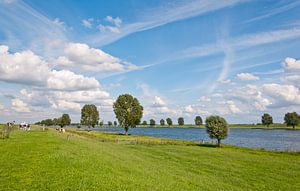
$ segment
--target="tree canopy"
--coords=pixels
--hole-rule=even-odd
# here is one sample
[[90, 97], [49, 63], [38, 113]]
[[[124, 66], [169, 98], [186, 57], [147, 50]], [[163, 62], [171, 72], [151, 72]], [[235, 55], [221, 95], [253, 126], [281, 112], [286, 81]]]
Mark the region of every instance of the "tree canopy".
[[125, 134], [128, 135], [128, 131], [129, 127], [136, 127], [140, 122], [143, 115], [143, 107], [138, 100], [138, 99], [129, 94], [122, 94], [124, 95], [120, 95], [114, 103], [113, 106], [115, 115], [118, 120], [119, 124], [125, 129]]
[[184, 125], [184, 118], [183, 117], [179, 117], [178, 120], [178, 125], [182, 125], [180, 126]]
[[91, 104], [92, 105], [84, 105], [82, 109], [81, 110], [81, 124], [84, 125], [88, 126], [88, 128], [93, 127], [98, 124], [99, 120], [99, 113], [97, 107], [95, 105]]
[[228, 131], [229, 131], [227, 122], [226, 121], [223, 117], [217, 116], [211, 116], [207, 117], [205, 122], [206, 124], [206, 130], [209, 135], [210, 138], [213, 139], [217, 139], [218, 143], [217, 142], [219, 148], [221, 144], [221, 139], [225, 139], [228, 135]]
[[169, 126], [173, 125], [172, 124], [172, 119], [171, 118], [167, 118], [166, 121]]
[[287, 126], [292, 126], [294, 130], [296, 128], [294, 127], [300, 123], [300, 117], [296, 112], [292, 112], [290, 113], [286, 113], [284, 117], [284, 121]]
[[266, 125], [268, 128], [270, 124], [273, 124], [273, 119], [271, 115], [267, 113], [264, 113], [261, 119], [263, 125]]
[[163, 126], [165, 125], [165, 120], [163, 119], [160, 120], [160, 125]]
[[147, 121], [145, 119], [142, 123], [142, 125], [147, 125]]
[[202, 118], [200, 116], [196, 116], [194, 122], [195, 120], [195, 125], [199, 125], [197, 126], [202, 125]]
[[150, 126], [155, 126], [156, 125], [156, 121], [154, 119], [150, 119]]
[[71, 124], [71, 120], [69, 114], [63, 114], [62, 117], [61, 117], [57, 120], [60, 122], [58, 122], [60, 127], [62, 127], [67, 126]]

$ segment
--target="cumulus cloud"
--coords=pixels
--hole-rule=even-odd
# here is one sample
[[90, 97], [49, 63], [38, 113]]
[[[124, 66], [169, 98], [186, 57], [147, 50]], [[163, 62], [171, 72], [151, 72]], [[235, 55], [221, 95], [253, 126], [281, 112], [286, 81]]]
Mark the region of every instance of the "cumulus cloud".
[[154, 96], [153, 108], [154, 107], [162, 107], [166, 106], [166, 102], [160, 97], [158, 96]]
[[284, 64], [284, 68], [287, 70], [300, 70], [300, 60], [296, 60], [295, 58], [287, 57], [285, 60]]
[[71, 110], [80, 111], [81, 107], [82, 106], [78, 103], [64, 100], [57, 100], [55, 101], [51, 101], [51, 107], [55, 109], [62, 110]]
[[210, 100], [212, 99], [206, 96], [201, 96], [199, 99], [199, 101], [208, 102], [212, 101]]
[[29, 110], [28, 105], [21, 100], [17, 98], [16, 99], [12, 99], [11, 104], [11, 108], [16, 111], [22, 113], [26, 113], [30, 112], [30, 108]]
[[90, 19], [83, 19], [82, 21], [82, 25], [87, 28], [92, 28], [92, 22], [95, 20], [92, 18], [88, 18]]
[[246, 81], [259, 80], [259, 77], [249, 73], [239, 73], [241, 74], [237, 74], [237, 77], [239, 80]]
[[139, 69], [139, 67], [129, 63], [123, 61], [111, 55], [106, 53], [102, 50], [89, 47], [87, 44], [77, 43], [70, 43], [65, 46], [64, 51], [64, 56], [60, 56], [56, 61], [56, 63], [63, 67], [72, 69], [77, 68], [85, 71], [96, 72], [121, 72]]
[[[44, 85], [50, 71], [50, 70], [46, 62], [40, 57], [36, 55], [32, 52], [28, 50], [28, 51], [17, 52], [13, 54], [8, 52], [9, 48], [3, 45], [0, 45], [0, 80], [9, 82], [13, 82], [22, 84], [39, 85]], [[34, 70], [34, 75], [33, 73]]]
[[59, 71], [53, 70], [50, 75], [47, 81], [48, 88], [52, 89], [61, 90], [81, 90], [88, 89], [99, 88], [100, 86], [99, 82], [94, 78], [92, 77], [85, 77], [81, 75], [78, 75], [70, 71], [64, 70]]
[[122, 20], [118, 17], [114, 18], [111, 16], [107, 16], [105, 19], [105, 21], [109, 23], [111, 25], [106, 25], [100, 24], [98, 27], [98, 28], [101, 32], [105, 32], [108, 31], [114, 33], [121, 33], [121, 28]]
[[271, 84], [264, 84], [262, 88], [263, 88], [264, 93], [273, 98], [274, 98], [274, 101], [276, 101], [277, 105], [281, 105], [281, 103], [284, 103], [286, 106], [289, 102], [289, 104], [300, 104], [300, 89], [292, 85], [282, 85], [273, 83]]

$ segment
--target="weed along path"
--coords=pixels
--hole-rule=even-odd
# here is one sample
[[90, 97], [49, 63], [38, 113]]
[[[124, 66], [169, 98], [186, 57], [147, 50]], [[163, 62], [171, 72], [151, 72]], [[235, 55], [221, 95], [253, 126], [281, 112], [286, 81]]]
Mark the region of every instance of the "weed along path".
[[[24, 132], [14, 131], [9, 139], [0, 139], [0, 190], [282, 190], [300, 190], [300, 153], [294, 153], [269, 151], [263, 151], [226, 146], [222, 148], [199, 146], [190, 142], [140, 136], [126, 136], [97, 132], [85, 132], [85, 134], [70, 132], [64, 134], [50, 130], [46, 131], [40, 131]], [[134, 144], [127, 139], [135, 140]], [[122, 140], [118, 143], [115, 139]]]

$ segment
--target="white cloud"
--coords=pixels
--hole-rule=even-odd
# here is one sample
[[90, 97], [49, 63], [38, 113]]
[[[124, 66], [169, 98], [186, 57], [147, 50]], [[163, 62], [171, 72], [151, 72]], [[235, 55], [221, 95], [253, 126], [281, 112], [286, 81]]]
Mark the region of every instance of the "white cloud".
[[4, 110], [5, 107], [4, 106], [1, 102], [0, 104], [0, 110]]
[[84, 90], [88, 89], [99, 88], [100, 86], [99, 82], [94, 78], [92, 77], [85, 77], [81, 75], [78, 75], [70, 71], [64, 70], [59, 71], [53, 70], [50, 75], [47, 81], [48, 88], [52, 89], [61, 90]]
[[87, 28], [92, 28], [92, 22], [95, 20], [92, 18], [88, 18], [90, 19], [83, 19], [82, 21], [82, 25]]
[[297, 74], [293, 75], [289, 75], [284, 78], [287, 80], [287, 81], [292, 83], [296, 86], [300, 87], [300, 75], [295, 75]]
[[122, 21], [119, 17], [113, 18], [112, 16], [108, 16], [105, 18], [105, 22], [106, 21], [112, 25], [104, 25], [102, 24], [98, 25], [98, 29], [102, 32], [106, 32], [107, 31], [114, 33], [121, 33], [121, 27]]
[[153, 108], [154, 107], [162, 107], [166, 106], [166, 102], [160, 97], [158, 96], [154, 96]]
[[237, 74], [237, 77], [239, 80], [246, 81], [259, 80], [260, 78], [259, 77], [249, 73], [239, 73], [241, 74]]
[[264, 92], [265, 93], [274, 99], [278, 105], [281, 105], [282, 101], [286, 106], [289, 102], [289, 104], [300, 104], [300, 90], [296, 87], [292, 85], [282, 85], [273, 83], [271, 84], [264, 84], [262, 88]]
[[226, 102], [227, 106], [228, 106], [229, 110], [232, 114], [241, 113], [241, 111], [236, 105], [234, 101], [230, 100]]
[[285, 60], [284, 64], [284, 68], [287, 70], [292, 70], [290, 71], [296, 70], [300, 70], [300, 60], [297, 60], [293, 58], [289, 57], [288, 56]]
[[46, 62], [40, 57], [36, 55], [32, 52], [28, 50], [26, 51], [19, 52], [12, 54], [8, 52], [8, 47], [6, 46], [0, 45], [0, 80], [10, 82], [14, 82], [24, 84], [29, 84], [40, 85], [44, 85], [50, 71], [50, 70]]
[[118, 58], [104, 52], [102, 50], [89, 47], [87, 44], [77, 43], [68, 43], [64, 49], [64, 56], [60, 56], [55, 62], [61, 66], [72, 69], [80, 69], [85, 71], [96, 72], [121, 72], [140, 69], [139, 67], [129, 63], [122, 61]]
[[199, 101], [210, 102], [211, 100], [212, 99], [206, 96], [201, 96], [199, 99]]
[[25, 103], [21, 100], [17, 98], [15, 99], [13, 99], [11, 103], [12, 107], [12, 109], [18, 112], [22, 113], [26, 113], [30, 112], [30, 110], [27, 105], [26, 103]]
[[79, 103], [67, 101], [65, 100], [56, 100], [55, 102], [51, 102], [52, 105], [51, 106], [52, 108], [60, 110], [71, 110], [80, 111], [81, 107], [81, 105]]
[[106, 16], [105, 20], [108, 22], [109, 22], [115, 26], [118, 27], [120, 27], [122, 23], [122, 20], [118, 17], [114, 18], [111, 16]]

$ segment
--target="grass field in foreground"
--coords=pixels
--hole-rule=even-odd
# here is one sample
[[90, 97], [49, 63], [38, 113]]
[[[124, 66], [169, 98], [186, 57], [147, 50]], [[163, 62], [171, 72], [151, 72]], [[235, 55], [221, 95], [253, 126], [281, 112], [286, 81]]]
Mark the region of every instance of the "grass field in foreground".
[[300, 153], [293, 153], [266, 151], [227, 147], [223, 148], [217, 148], [198, 146], [176, 145], [166, 144], [162, 145], [152, 144], [132, 144], [107, 142], [94, 136], [90, 137], [74, 134], [61, 134], [52, 130], [47, 131], [33, 131], [29, 132], [15, 131], [9, 139], [0, 140], [0, 190], [279, 190], [300, 190]]

